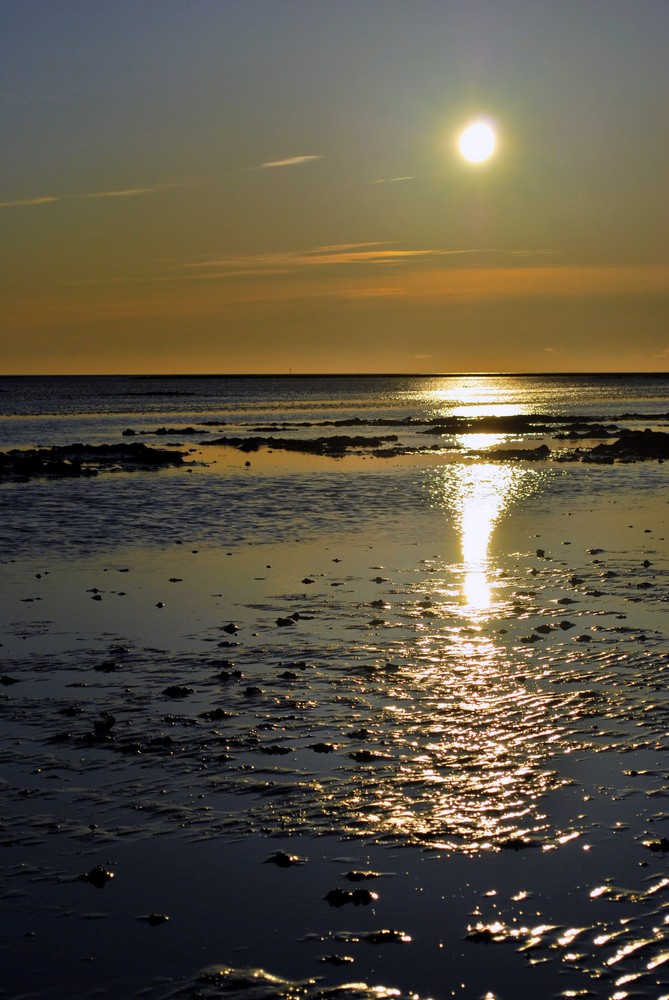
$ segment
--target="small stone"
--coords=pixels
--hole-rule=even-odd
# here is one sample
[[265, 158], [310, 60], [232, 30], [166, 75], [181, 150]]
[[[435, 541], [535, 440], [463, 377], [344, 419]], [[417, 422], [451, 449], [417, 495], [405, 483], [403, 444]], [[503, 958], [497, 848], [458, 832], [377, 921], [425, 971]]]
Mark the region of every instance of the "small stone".
[[170, 919], [168, 915], [153, 913], [137, 918], [149, 924], [149, 926], [158, 926], [166, 922]]
[[101, 889], [114, 877], [114, 873], [105, 869], [101, 866], [97, 866], [86, 873], [76, 877], [78, 881], [87, 882], [97, 888]]
[[537, 846], [533, 840], [527, 838], [517, 837], [512, 837], [505, 840], [501, 841], [499, 845], [502, 850], [512, 850], [516, 852], [533, 847]]
[[324, 898], [329, 905], [338, 908], [348, 903], [358, 906], [363, 905], [368, 905], [378, 899], [378, 894], [365, 889], [343, 890], [345, 889], [337, 888], [328, 892]]
[[97, 736], [106, 736], [110, 735], [115, 722], [114, 716], [107, 712], [102, 712], [99, 719], [94, 721], [94, 731]]
[[296, 855], [290, 855], [282, 851], [276, 851], [265, 859], [264, 863], [271, 863], [276, 865], [277, 867], [286, 868], [290, 867], [294, 865], [304, 864], [306, 860]]
[[669, 852], [669, 839], [663, 836], [659, 841], [645, 842], [643, 846], [654, 852], [666, 853]]
[[113, 672], [118, 670], [118, 664], [114, 661], [105, 661], [100, 664], [95, 666], [94, 669], [99, 672]]
[[376, 762], [383, 759], [382, 755], [368, 750], [364, 750], [355, 751], [349, 754], [349, 758], [354, 760], [359, 763], [367, 763]]
[[403, 931], [388, 929], [382, 929], [382, 930], [370, 932], [364, 936], [364, 940], [370, 944], [401, 943], [407, 943], [411, 941], [411, 937]]
[[170, 685], [162, 691], [164, 695], [171, 698], [182, 698], [194, 693], [194, 689], [184, 685]]

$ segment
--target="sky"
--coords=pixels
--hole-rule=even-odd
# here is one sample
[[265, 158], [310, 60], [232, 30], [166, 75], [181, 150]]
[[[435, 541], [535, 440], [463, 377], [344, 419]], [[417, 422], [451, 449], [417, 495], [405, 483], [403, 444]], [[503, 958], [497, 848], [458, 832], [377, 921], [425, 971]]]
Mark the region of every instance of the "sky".
[[[668, 371], [669, 356], [669, 0], [106, 0], [3, 0], [0, 9], [0, 374], [132, 373]], [[489, 160], [472, 164], [459, 153], [458, 137], [470, 121], [489, 121], [497, 142]]]

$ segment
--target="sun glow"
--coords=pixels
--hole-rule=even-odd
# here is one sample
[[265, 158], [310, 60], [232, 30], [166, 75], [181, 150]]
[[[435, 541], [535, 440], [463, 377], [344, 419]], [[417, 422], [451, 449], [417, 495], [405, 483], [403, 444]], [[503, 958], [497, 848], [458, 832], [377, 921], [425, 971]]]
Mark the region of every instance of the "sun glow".
[[481, 163], [487, 161], [494, 152], [496, 144], [495, 132], [490, 125], [482, 121], [472, 123], [460, 134], [458, 142], [459, 149], [463, 157], [471, 163]]

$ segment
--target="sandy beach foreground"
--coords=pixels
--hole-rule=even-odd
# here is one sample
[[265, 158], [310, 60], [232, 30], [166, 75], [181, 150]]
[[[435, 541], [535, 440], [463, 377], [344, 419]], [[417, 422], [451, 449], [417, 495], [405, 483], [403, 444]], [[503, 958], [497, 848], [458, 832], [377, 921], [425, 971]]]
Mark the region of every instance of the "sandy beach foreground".
[[[667, 502], [663, 489], [594, 492], [571, 488], [533, 491], [510, 512], [484, 511], [495, 489], [480, 492], [475, 534], [467, 526], [468, 513], [427, 508], [421, 518], [396, 510], [393, 517], [280, 541], [211, 543], [197, 529], [145, 547], [138, 540], [72, 556], [46, 547], [40, 557], [5, 554], [2, 567], [0, 678], [3, 882], [0, 902], [1, 996], [43, 998], [413, 996], [443, 998], [668, 997], [669, 925], [666, 823], [669, 642], [665, 631], [669, 581]], [[477, 554], [470, 546], [483, 530], [486, 544]]]

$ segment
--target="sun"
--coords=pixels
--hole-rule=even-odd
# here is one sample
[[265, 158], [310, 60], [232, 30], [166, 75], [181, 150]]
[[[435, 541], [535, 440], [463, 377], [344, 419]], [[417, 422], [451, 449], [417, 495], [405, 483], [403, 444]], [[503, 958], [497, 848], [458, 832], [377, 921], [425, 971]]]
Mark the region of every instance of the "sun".
[[458, 138], [458, 145], [460, 152], [465, 159], [472, 163], [482, 163], [489, 159], [495, 150], [496, 138], [493, 128], [487, 123], [483, 121], [476, 121], [467, 126]]

